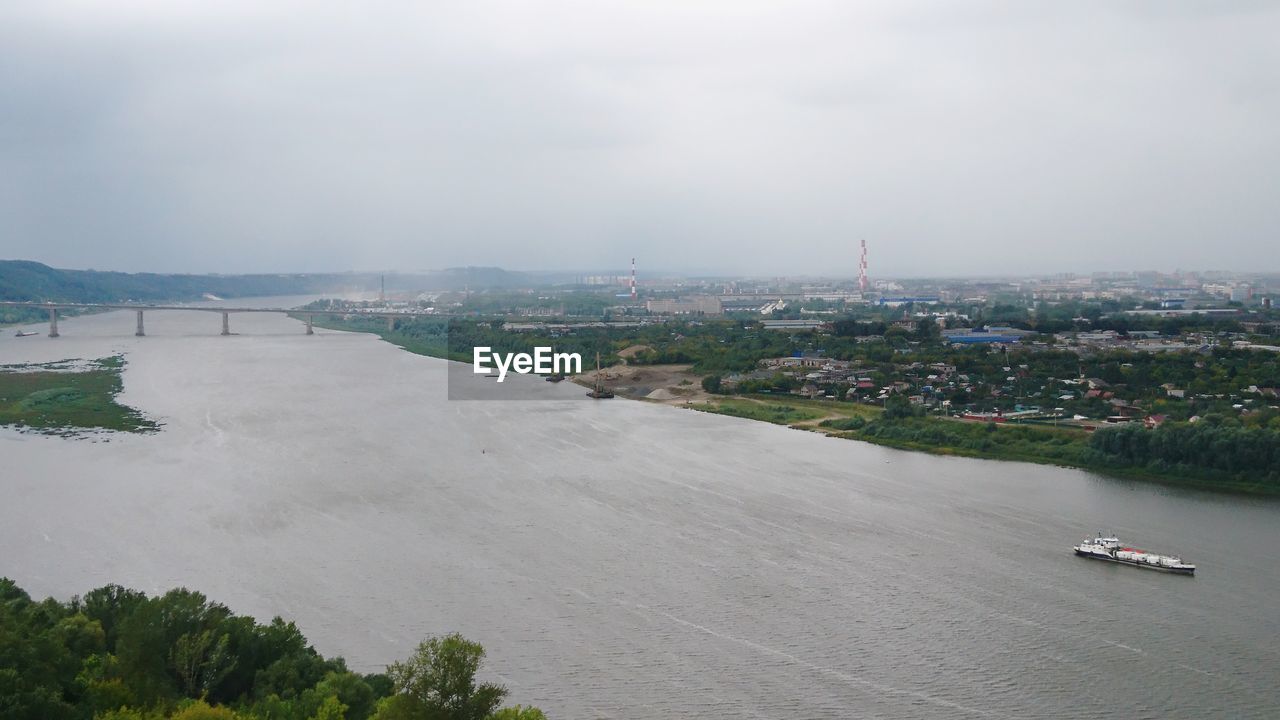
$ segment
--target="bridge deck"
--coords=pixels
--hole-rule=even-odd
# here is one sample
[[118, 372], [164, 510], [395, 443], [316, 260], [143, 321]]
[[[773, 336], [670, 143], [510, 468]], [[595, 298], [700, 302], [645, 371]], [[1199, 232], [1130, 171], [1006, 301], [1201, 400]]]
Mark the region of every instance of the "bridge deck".
[[18, 301], [0, 301], [0, 306], [22, 307], [47, 310], [54, 309], [98, 309], [142, 311], [165, 310], [235, 313], [255, 312], [312, 315], [358, 315], [374, 317], [451, 317], [447, 314], [408, 311], [403, 312], [345, 310], [326, 310], [304, 309], [236, 307], [140, 304], [120, 303], [41, 303]]

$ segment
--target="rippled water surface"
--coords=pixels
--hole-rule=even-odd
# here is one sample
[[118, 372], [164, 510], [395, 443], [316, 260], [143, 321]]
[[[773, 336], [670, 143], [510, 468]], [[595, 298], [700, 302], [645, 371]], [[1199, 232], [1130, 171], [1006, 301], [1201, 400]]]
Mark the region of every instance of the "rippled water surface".
[[[60, 339], [0, 337], [0, 363], [98, 357], [122, 351], [128, 360], [122, 399], [165, 424], [159, 435], [67, 440], [0, 430], [0, 570], [35, 594], [65, 597], [112, 581], [156, 592], [178, 585], [196, 587], [240, 612], [294, 618], [323, 653], [344, 655], [359, 670], [373, 670], [403, 656], [425, 635], [456, 630], [485, 644], [490, 672], [511, 689], [510, 701], [536, 705], [561, 718], [763, 717], [768, 718], [1207, 718], [1280, 717], [1280, 504], [1123, 482], [1064, 469], [913, 454], [742, 420], [623, 400], [592, 402], [575, 386], [514, 377], [511, 393], [553, 397], [549, 402], [447, 401], [444, 362], [409, 354], [369, 336], [321, 331], [307, 338], [299, 322], [275, 315], [232, 316], [233, 337], [218, 337], [218, 315], [157, 311], [147, 315], [148, 338], [134, 338], [131, 312], [62, 321]], [[1075, 558], [1069, 546], [1098, 528], [1199, 564], [1199, 577], [1185, 578]]]

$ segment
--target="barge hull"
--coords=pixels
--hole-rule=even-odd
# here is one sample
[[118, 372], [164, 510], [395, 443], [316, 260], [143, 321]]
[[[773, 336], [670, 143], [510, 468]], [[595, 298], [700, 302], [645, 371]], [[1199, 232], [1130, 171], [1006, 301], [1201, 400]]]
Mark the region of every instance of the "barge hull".
[[1127, 565], [1174, 574], [1189, 575], [1194, 575], [1194, 569], [1172, 568], [1129, 560], [1124, 560], [1113, 558], [1102, 557], [1098, 555], [1080, 551], [1076, 551], [1076, 555], [1091, 559]]

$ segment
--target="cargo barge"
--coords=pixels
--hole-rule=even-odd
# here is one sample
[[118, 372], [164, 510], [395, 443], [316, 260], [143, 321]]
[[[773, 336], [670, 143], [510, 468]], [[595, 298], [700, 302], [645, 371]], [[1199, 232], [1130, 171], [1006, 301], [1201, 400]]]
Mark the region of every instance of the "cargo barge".
[[1117, 537], [1104, 537], [1100, 534], [1092, 539], [1087, 539], [1073, 548], [1076, 555], [1089, 558], [1177, 574], [1193, 575], [1196, 569], [1196, 565], [1183, 562], [1180, 557], [1163, 555], [1123, 545]]

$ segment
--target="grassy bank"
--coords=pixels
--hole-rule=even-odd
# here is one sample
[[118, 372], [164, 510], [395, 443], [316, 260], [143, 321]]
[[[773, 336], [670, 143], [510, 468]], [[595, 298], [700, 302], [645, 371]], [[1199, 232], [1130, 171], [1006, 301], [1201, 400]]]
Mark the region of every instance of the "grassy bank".
[[818, 400], [811, 400], [783, 395], [751, 395], [747, 396], [716, 396], [708, 402], [687, 406], [697, 410], [807, 429], [819, 426], [818, 422], [833, 419], [847, 419], [855, 417], [873, 417], [879, 414], [879, 409], [850, 403], [835, 403]]
[[117, 403], [115, 398], [122, 389], [123, 357], [113, 356], [92, 361], [64, 361], [42, 364], [0, 366], [0, 426], [8, 426], [47, 434], [74, 435], [91, 430], [105, 430], [127, 432], [153, 432], [159, 427], [136, 410]]
[[1262, 495], [1280, 495], [1280, 488], [1264, 479], [1252, 480], [1249, 473], [1230, 473], [1205, 467], [1172, 466], [1155, 463], [1136, 465], [1095, 448], [1091, 434], [1082, 429], [1034, 425], [983, 423], [935, 417], [889, 417], [880, 407], [775, 395], [717, 397], [706, 403], [688, 406], [698, 410], [757, 420], [825, 433], [843, 439], [859, 440], [902, 450], [920, 451], [940, 455], [1035, 463], [1077, 468], [1118, 478], [1148, 481], [1174, 486]]
[[777, 403], [759, 402], [743, 399], [726, 399], [692, 407], [703, 411], [783, 425], [792, 425], [800, 422], [819, 419], [824, 416], [821, 411], [797, 407], [788, 403]]

